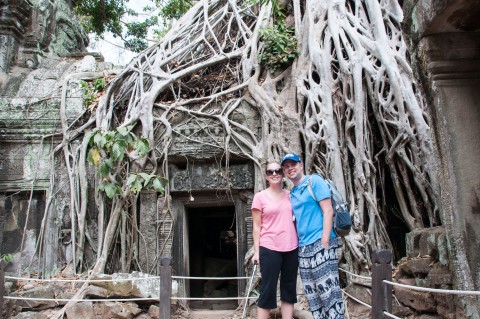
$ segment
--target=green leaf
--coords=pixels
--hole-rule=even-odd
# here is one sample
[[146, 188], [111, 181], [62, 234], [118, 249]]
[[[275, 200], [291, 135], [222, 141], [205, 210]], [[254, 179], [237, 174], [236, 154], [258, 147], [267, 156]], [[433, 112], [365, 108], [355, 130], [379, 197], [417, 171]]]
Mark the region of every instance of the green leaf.
[[120, 127], [118, 128], [117, 129], [118, 133], [119, 133], [123, 136], [127, 135], [129, 133], [128, 128], [129, 127]]
[[114, 161], [119, 160], [121, 161], [122, 160], [124, 155], [125, 147], [122, 146], [121, 143], [116, 142], [114, 143], [113, 143], [111, 151], [111, 157]]
[[103, 78], [98, 78], [94, 80], [93, 85], [95, 90], [98, 91], [103, 90], [106, 86], [106, 82], [105, 78], [101, 77]]
[[104, 161], [102, 161], [99, 166], [99, 171], [102, 176], [107, 177], [109, 174], [111, 170], [111, 169], [108, 164]]
[[149, 144], [148, 140], [144, 138], [140, 138], [136, 143], [135, 148], [138, 152], [140, 156], [145, 156], [149, 151]]
[[94, 137], [94, 143], [101, 148], [103, 148], [105, 145], [107, 141], [105, 137], [101, 133], [97, 133]]
[[2, 260], [7, 263], [11, 262], [13, 259], [13, 255], [9, 253], [5, 254], [3, 254], [0, 259], [1, 260]]
[[165, 179], [161, 179], [157, 177], [153, 179], [153, 185], [152, 185], [155, 191], [160, 193], [164, 193], [164, 186], [166, 185], [166, 181]]
[[112, 199], [118, 192], [118, 185], [116, 185], [112, 183], [105, 183], [105, 185], [104, 189], [106, 194], [108, 198]]
[[142, 177], [144, 181], [143, 185], [146, 186], [147, 186], [151, 179], [154, 175], [152, 175], [144, 173], [139, 173], [140, 174], [138, 175]]
[[114, 163], [112, 159], [110, 158], [104, 160], [105, 165], [107, 165], [110, 169], [111, 171], [114, 167]]
[[100, 134], [99, 133], [98, 129], [94, 129], [91, 133], [88, 143], [88, 145], [92, 147], [93, 145], [94, 147], [95, 142], [94, 140], [96, 135]]
[[134, 127], [134, 125], [128, 125], [130, 126], [122, 127], [117, 128], [118, 133], [119, 133], [123, 136], [127, 136]]
[[127, 179], [127, 185], [130, 186], [136, 181], [137, 177], [137, 175], [135, 174], [130, 174], [128, 178]]
[[131, 191], [136, 194], [138, 194], [143, 188], [142, 184], [137, 178], [132, 184], [131, 186], [130, 184]]

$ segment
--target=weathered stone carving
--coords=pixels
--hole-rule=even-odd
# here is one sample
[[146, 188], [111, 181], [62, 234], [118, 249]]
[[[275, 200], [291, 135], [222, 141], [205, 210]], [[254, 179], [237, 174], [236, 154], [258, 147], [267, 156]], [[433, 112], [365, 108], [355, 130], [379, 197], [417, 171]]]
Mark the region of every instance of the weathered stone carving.
[[226, 171], [224, 167], [203, 163], [199, 164], [190, 165], [185, 169], [180, 169], [172, 164], [170, 167], [171, 176], [170, 185], [171, 192], [180, 191], [195, 191], [208, 190], [225, 189], [229, 188], [234, 189], [253, 189], [254, 177], [254, 169], [252, 164], [232, 164]]

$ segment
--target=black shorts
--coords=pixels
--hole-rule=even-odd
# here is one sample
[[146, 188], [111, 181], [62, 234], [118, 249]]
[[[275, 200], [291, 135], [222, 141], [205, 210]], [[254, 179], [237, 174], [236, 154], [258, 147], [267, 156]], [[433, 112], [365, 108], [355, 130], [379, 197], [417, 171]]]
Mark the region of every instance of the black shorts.
[[257, 306], [264, 309], [273, 309], [277, 308], [277, 297], [276, 293], [278, 280], [280, 276], [280, 300], [289, 303], [293, 304], [297, 302], [296, 293], [296, 287], [298, 267], [298, 249], [287, 252], [280, 252], [271, 250], [264, 247], [260, 246], [259, 253], [261, 276], [260, 296], [257, 301]]

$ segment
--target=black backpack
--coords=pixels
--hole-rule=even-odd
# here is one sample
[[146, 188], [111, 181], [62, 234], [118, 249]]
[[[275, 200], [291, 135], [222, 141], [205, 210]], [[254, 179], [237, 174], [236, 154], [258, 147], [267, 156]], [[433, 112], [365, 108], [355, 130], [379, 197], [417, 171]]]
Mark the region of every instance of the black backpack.
[[[328, 185], [332, 193], [332, 197], [331, 199], [334, 212], [333, 225], [333, 229], [337, 235], [343, 237], [349, 234], [352, 225], [352, 221], [350, 213], [346, 202], [340, 192], [336, 188], [332, 181], [328, 179], [324, 179]], [[313, 191], [311, 177], [307, 180], [308, 188], [310, 194], [316, 202], [318, 202], [315, 196]]]

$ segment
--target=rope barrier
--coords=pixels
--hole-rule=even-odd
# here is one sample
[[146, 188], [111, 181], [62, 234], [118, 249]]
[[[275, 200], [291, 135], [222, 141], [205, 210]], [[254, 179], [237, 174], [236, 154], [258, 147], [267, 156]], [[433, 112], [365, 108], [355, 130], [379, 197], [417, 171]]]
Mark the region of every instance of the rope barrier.
[[372, 278], [370, 277], [359, 275], [348, 271], [342, 268], [339, 268], [340, 271], [341, 269], [341, 271], [346, 273], [354, 277], [357, 277], [362, 279], [371, 280]]
[[346, 292], [343, 288], [342, 291], [342, 292], [350, 298], [359, 303], [371, 309], [372, 307], [372, 306], [360, 300]]
[[[119, 278], [86, 280], [80, 279], [76, 280], [58, 279], [42, 279], [19, 277], [9, 276], [5, 276], [5, 279], [26, 281], [49, 282], [87, 283], [104, 282], [121, 282], [147, 280], [160, 280], [159, 276], [135, 278]], [[17, 296], [19, 297], [9, 296], [4, 296], [5, 299], [20, 300], [42, 301], [65, 302], [82, 302], [86, 301], [97, 302], [117, 302], [140, 301], [151, 301], [156, 302], [159, 298], [142, 298], [90, 299], [66, 299], [44, 298], [36, 298]], [[480, 295], [480, 291], [453, 290], [428, 288], [408, 285], [394, 282], [387, 280], [383, 280], [382, 282], [389, 285], [420, 291], [460, 295]], [[176, 297], [172, 296], [171, 300], [192, 300], [207, 301], [236, 300], [255, 299], [258, 297], [216, 297], [212, 298], [206, 297]], [[239, 280], [248, 279], [251, 277], [198, 277], [176, 276], [172, 276], [172, 279], [212, 280]], [[348, 293], [342, 288], [342, 292], [349, 298], [371, 309], [373, 307]], [[340, 268], [338, 269], [352, 276], [367, 280], [371, 280], [373, 278], [352, 273], [344, 269]], [[403, 319], [394, 315], [384, 311], [383, 314], [388, 317], [396, 319]], [[260, 276], [255, 277], [260, 278]]]
[[134, 301], [153, 301], [157, 302], [159, 298], [139, 298], [117, 299], [106, 299], [108, 298], [102, 299], [64, 299], [58, 298], [60, 299], [52, 298], [40, 298], [24, 297], [20, 296], [16, 297], [12, 296], [4, 296], [4, 299], [19, 300], [41, 301], [67, 302], [73, 301], [78, 302], [86, 301], [101, 302], [106, 302], [110, 301], [113, 302]]
[[154, 280], [152, 279], [158, 280], [161, 278], [158, 276], [139, 278], [128, 278], [106, 279], [99, 279], [89, 280], [85, 279], [85, 280], [80, 279], [76, 280], [58, 279], [45, 279], [31, 278], [19, 277], [9, 276], [5, 276], [5, 279], [25, 281], [48, 282], [61, 282], [76, 283], [74, 282], [81, 283], [104, 282], [117, 282], [132, 281], [149, 280]]
[[407, 288], [414, 290], [429, 292], [440, 293], [452, 294], [461, 295], [480, 295], [480, 291], [475, 291], [455, 290], [441, 289], [429, 288], [414, 286], [397, 283], [386, 280], [383, 280], [383, 282], [392, 286], [396, 286], [400, 287]]
[[392, 314], [385, 311], [382, 313], [388, 317], [396, 319], [403, 319], [400, 317], [398, 317]]
[[[173, 297], [170, 299], [175, 300], [205, 300], [209, 301], [214, 300], [243, 300], [247, 299], [247, 297], [223, 297], [225, 298], [220, 297], [212, 298], [206, 297], [200, 298], [202, 297]], [[249, 300], [250, 299], [257, 299], [257, 297], [248, 297]]]
[[[120, 298], [114, 299], [110, 298], [100, 299], [73, 299], [51, 298], [37, 298], [17, 296], [4, 296], [4, 299], [18, 300], [41, 301], [67, 302], [73, 301], [78, 302], [86, 301], [99, 302], [118, 302], [141, 301], [158, 301], [158, 298]], [[246, 297], [211, 297], [213, 298], [205, 297], [172, 297], [171, 300], [203, 300], [207, 301], [218, 300], [242, 300], [247, 299]], [[247, 297], [250, 299], [255, 299], [258, 297]]]
[[[25, 281], [48, 282], [65, 282], [72, 283], [76, 282], [81, 283], [104, 282], [116, 282], [129, 281], [152, 280], [158, 280], [161, 278], [158, 276], [147, 277], [139, 278], [130, 278], [102, 279], [84, 280], [80, 279], [76, 280], [58, 279], [44, 279], [32, 278], [9, 276], [5, 276], [5, 279]], [[248, 279], [251, 277], [199, 277], [177, 276], [172, 276], [171, 279], [181, 279], [204, 280], [231, 280], [235, 279], [240, 280], [244, 279]], [[257, 278], [262, 278], [259, 276], [254, 276]]]
[[[369, 308], [370, 310], [372, 307], [372, 306], [347, 293], [343, 288], [342, 291], [345, 295], [358, 303], [359, 303]], [[391, 318], [398, 319], [403, 319], [401, 318], [396, 316], [385, 311], [384, 310], [383, 314]]]
[[[189, 279], [212, 280], [223, 280], [240, 279], [238, 280], [244, 279], [248, 279], [251, 277], [197, 277], [179, 276], [171, 276], [172, 279]], [[259, 278], [261, 277], [259, 276], [255, 276]]]

